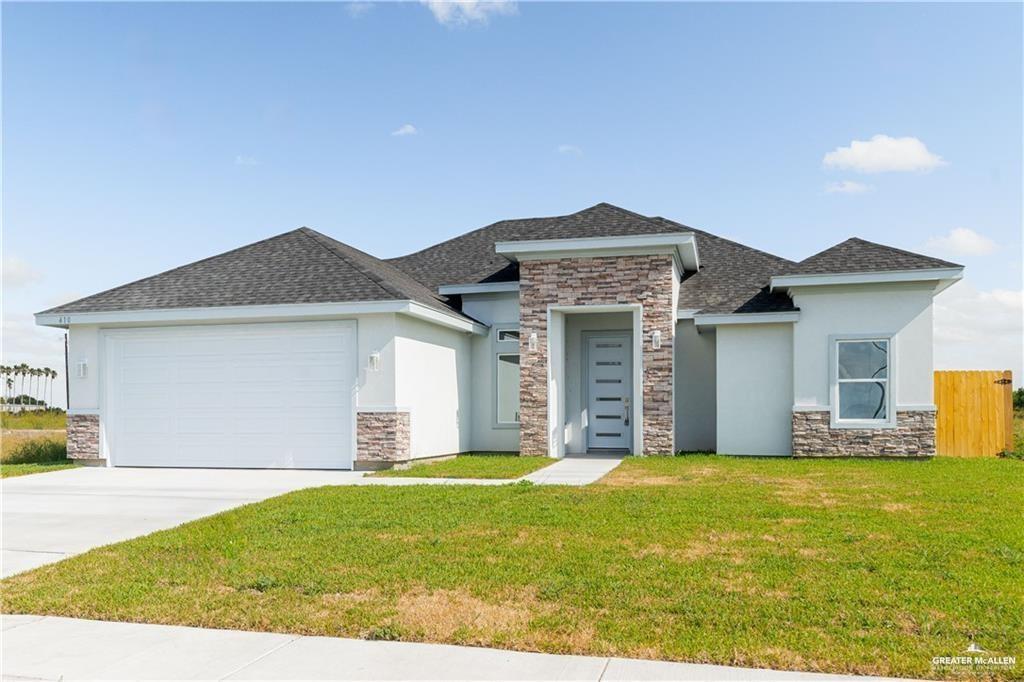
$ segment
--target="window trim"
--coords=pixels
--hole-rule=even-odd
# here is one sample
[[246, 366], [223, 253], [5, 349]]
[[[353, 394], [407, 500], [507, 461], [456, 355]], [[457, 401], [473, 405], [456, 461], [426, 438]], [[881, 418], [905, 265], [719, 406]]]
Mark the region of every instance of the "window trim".
[[522, 355], [520, 351], [520, 340], [498, 340], [501, 331], [517, 331], [521, 333], [519, 322], [509, 322], [507, 323], [492, 323], [492, 331], [490, 361], [491, 366], [490, 370], [492, 383], [490, 400], [492, 408], [491, 423], [493, 429], [521, 429], [521, 408], [520, 410], [520, 422], [504, 422], [499, 420], [498, 405], [498, 357], [502, 355], [518, 355], [520, 359], [520, 370], [522, 361]]
[[[495, 406], [494, 419], [496, 426], [504, 428], [519, 428], [521, 424], [521, 410], [516, 411], [520, 416], [520, 421], [500, 421], [498, 405], [500, 396], [499, 385], [498, 363], [502, 357], [514, 356], [521, 361], [521, 356], [518, 350], [514, 352], [510, 351], [499, 351], [494, 354], [494, 375], [495, 379], [494, 386], [494, 402]], [[521, 373], [521, 364], [517, 363], [520, 368]]]
[[[896, 404], [897, 364], [896, 333], [888, 333], [856, 334], [838, 334], [829, 336], [829, 369], [830, 425], [832, 429], [876, 429], [897, 428]], [[840, 342], [849, 342], [851, 341], [883, 341], [887, 343], [886, 412], [886, 419], [840, 419], [839, 414], [840, 405], [839, 401], [838, 350]]]
[[[500, 344], [515, 344], [517, 347], [520, 341], [518, 337], [520, 330], [518, 326], [514, 327], [510, 326], [495, 327], [495, 343]], [[517, 334], [517, 338], [513, 340], [511, 339], [502, 339], [501, 334], [506, 332], [514, 332]]]

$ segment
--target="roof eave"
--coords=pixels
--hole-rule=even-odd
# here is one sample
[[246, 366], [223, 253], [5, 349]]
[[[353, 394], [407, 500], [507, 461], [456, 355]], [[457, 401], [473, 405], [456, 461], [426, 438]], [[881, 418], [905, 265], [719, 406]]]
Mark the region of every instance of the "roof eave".
[[794, 323], [800, 320], [800, 310], [789, 311], [753, 313], [731, 313], [721, 314], [713, 313], [703, 314], [699, 313], [692, 316], [697, 326], [717, 326], [751, 324], [765, 324]]
[[963, 277], [963, 267], [951, 267], [949, 268], [931, 268], [843, 273], [823, 273], [782, 275], [770, 277], [770, 290], [798, 287], [829, 286], [859, 284], [877, 284], [911, 282], [936, 282], [940, 290], [949, 286]]
[[495, 252], [514, 260], [528, 260], [541, 258], [613, 255], [654, 251], [672, 248], [681, 270], [694, 271], [699, 268], [699, 258], [696, 239], [693, 233], [679, 232], [677, 233], [655, 233], [649, 234], [561, 239], [506, 241], [495, 242]]
[[467, 333], [487, 334], [487, 327], [462, 315], [441, 311], [412, 300], [385, 300], [332, 303], [307, 303], [179, 308], [143, 309], [116, 311], [55, 312], [45, 311], [35, 315], [36, 325], [68, 329], [72, 325], [140, 326], [188, 323], [240, 323], [260, 321], [295, 321], [311, 319], [336, 318], [363, 314], [388, 313], [403, 314]]

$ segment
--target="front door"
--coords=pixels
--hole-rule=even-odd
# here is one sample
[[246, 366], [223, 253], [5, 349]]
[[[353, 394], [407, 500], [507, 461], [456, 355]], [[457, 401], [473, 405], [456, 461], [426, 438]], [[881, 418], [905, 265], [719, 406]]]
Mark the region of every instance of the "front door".
[[632, 404], [631, 337], [627, 334], [587, 336], [587, 355], [585, 384], [587, 388], [587, 449], [630, 449], [632, 440], [633, 408]]

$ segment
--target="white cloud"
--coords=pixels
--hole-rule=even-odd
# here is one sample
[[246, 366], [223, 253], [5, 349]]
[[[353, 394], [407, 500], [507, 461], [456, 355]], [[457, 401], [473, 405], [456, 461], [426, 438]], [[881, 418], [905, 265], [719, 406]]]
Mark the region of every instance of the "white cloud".
[[401, 126], [390, 134], [393, 136], [406, 136], [417, 135], [419, 132], [417, 128], [411, 124], [408, 123]]
[[954, 228], [946, 235], [930, 238], [926, 243], [925, 248], [930, 251], [961, 256], [974, 256], [991, 254], [998, 248], [994, 241], [968, 228]]
[[825, 188], [826, 193], [833, 193], [856, 194], [872, 191], [873, 187], [862, 183], [846, 180], [828, 183]]
[[915, 137], [896, 138], [879, 134], [867, 141], [853, 140], [848, 147], [839, 147], [823, 156], [824, 167], [851, 170], [863, 173], [876, 173], [894, 171], [929, 171], [948, 164], [942, 157], [929, 151], [924, 143]]
[[235, 165], [242, 166], [255, 166], [259, 164], [259, 162], [255, 156], [247, 155], [237, 155], [234, 161]]
[[966, 278], [938, 295], [934, 303], [934, 363], [936, 369], [965, 369], [1012, 370], [1015, 384], [1019, 387], [1024, 376], [1024, 291], [997, 289], [978, 292]]
[[34, 268], [26, 262], [14, 256], [4, 255], [2, 263], [3, 270], [2, 279], [2, 283], [4, 291], [26, 286], [42, 278], [42, 273]]
[[491, 15], [511, 15], [517, 13], [517, 3], [510, 0], [493, 0], [489, 1], [475, 0], [420, 0], [421, 4], [427, 6], [439, 23], [448, 26], [464, 26], [474, 23], [487, 24]]
[[372, 2], [353, 1], [351, 2], [345, 2], [345, 11], [353, 18], [358, 18], [369, 12], [374, 7]]
[[583, 150], [579, 147], [574, 145], [566, 144], [560, 144], [556, 149], [557, 152], [561, 154], [568, 154], [578, 156], [583, 156]]

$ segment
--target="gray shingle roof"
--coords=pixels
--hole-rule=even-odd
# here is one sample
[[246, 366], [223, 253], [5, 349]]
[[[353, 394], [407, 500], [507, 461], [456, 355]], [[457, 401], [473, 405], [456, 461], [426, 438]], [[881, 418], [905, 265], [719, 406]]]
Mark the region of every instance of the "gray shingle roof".
[[700, 270], [685, 274], [680, 287], [679, 308], [719, 314], [794, 311], [790, 297], [767, 289], [773, 275], [863, 272], [886, 270], [961, 267], [949, 262], [853, 238], [797, 263], [661, 217], [646, 217], [604, 202], [570, 215], [500, 221], [406, 256], [384, 261], [305, 227], [44, 311], [58, 313], [196, 307], [401, 300], [413, 300], [439, 310], [458, 313], [458, 298], [448, 299], [436, 293], [439, 285], [518, 281], [518, 264], [494, 252], [495, 242], [688, 232], [695, 235], [700, 258]]
[[791, 311], [795, 309], [790, 298], [782, 292], [769, 292], [767, 287], [770, 277], [781, 269], [794, 265], [791, 261], [663, 218], [656, 218], [664, 223], [673, 225], [680, 230], [693, 233], [697, 242], [700, 264], [699, 272], [686, 275], [680, 287], [679, 308], [698, 310], [704, 313], [751, 313]]
[[679, 228], [606, 203], [601, 203], [584, 210], [564, 216], [503, 220], [446, 241], [415, 253], [387, 261], [408, 272], [433, 290], [442, 285], [518, 280], [518, 266], [506, 258], [495, 253], [494, 246], [496, 242], [635, 235], [678, 232]]
[[439, 296], [404, 272], [383, 261], [308, 228], [300, 228], [295, 230], [50, 309], [44, 313], [58, 313], [281, 304], [403, 300], [414, 300], [436, 309], [452, 312]]
[[961, 265], [947, 261], [879, 244], [858, 238], [851, 238], [818, 253], [775, 275], [828, 274], [944, 268], [959, 268]]

